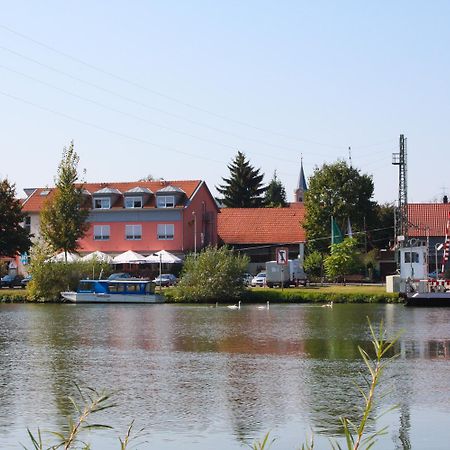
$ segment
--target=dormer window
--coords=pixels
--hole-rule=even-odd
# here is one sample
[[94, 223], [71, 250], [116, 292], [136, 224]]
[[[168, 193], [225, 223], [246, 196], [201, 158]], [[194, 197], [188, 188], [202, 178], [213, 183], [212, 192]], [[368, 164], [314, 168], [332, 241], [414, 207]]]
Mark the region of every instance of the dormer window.
[[158, 195], [157, 198], [157, 207], [160, 208], [171, 208], [175, 207], [175, 197], [173, 196], [166, 196]]
[[111, 199], [108, 197], [104, 197], [102, 198], [94, 198], [93, 202], [94, 206], [94, 209], [110, 209], [111, 207]]
[[129, 209], [136, 208], [142, 208], [143, 204], [143, 200], [142, 197], [138, 196], [128, 196], [126, 197], [125, 198], [125, 208], [131, 208]]

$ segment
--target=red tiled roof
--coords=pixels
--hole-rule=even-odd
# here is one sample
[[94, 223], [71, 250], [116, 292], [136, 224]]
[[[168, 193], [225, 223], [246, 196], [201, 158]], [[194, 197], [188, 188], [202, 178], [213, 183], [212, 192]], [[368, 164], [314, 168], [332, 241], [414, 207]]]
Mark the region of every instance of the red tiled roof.
[[301, 225], [304, 219], [305, 209], [303, 204], [291, 204], [291, 206], [284, 208], [222, 208], [218, 218], [218, 234], [221, 240], [226, 244], [263, 244], [276, 243], [283, 244], [305, 242], [306, 238], [305, 232]]
[[426, 227], [429, 227], [429, 236], [445, 236], [447, 220], [450, 212], [450, 203], [417, 203], [417, 204], [408, 204], [408, 218], [410, 223], [414, 225], [409, 227], [409, 235], [413, 237], [418, 236], [426, 236]]
[[[89, 191], [91, 195], [97, 191], [106, 187], [118, 189], [122, 194], [127, 191], [136, 187], [145, 187], [149, 189], [154, 193], [159, 190], [169, 185], [182, 189], [186, 194], [187, 198], [191, 197], [200, 184], [201, 180], [173, 181], [150, 181], [144, 182], [140, 181], [130, 182], [93, 183], [87, 183], [83, 184], [83, 189]], [[53, 196], [54, 188], [37, 188], [23, 203], [23, 212], [39, 212], [42, 208], [46, 200]], [[150, 202], [143, 207], [154, 207], [155, 205], [154, 196], [152, 195]], [[41, 192], [50, 191], [48, 195], [41, 195]], [[120, 202], [120, 208], [122, 208], [122, 199]], [[116, 203], [113, 208], [117, 206]]]

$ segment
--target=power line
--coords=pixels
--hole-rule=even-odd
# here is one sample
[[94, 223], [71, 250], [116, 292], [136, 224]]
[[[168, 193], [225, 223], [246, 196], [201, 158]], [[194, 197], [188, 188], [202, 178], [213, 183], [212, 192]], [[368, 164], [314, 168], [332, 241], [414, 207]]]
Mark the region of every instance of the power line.
[[[234, 123], [262, 132], [285, 138], [294, 141], [327, 147], [341, 150], [344, 146], [340, 145], [324, 143], [304, 138], [291, 136], [275, 131], [267, 129], [229, 117], [225, 115], [217, 113], [182, 100], [150, 88], [134, 81], [113, 73], [53, 47], [38, 40], [32, 37], [19, 32], [1, 23], [0, 27], [7, 31], [44, 48], [98, 72], [111, 77], [115, 79], [146, 91], [163, 98], [195, 110], [205, 113], [214, 117]], [[391, 140], [382, 142], [360, 146], [358, 148], [367, 148], [375, 146], [382, 145], [387, 142], [391, 142]], [[205, 126], [198, 123], [196, 125]], [[222, 133], [223, 131], [216, 130]], [[298, 150], [290, 149], [294, 151]]]
[[36, 108], [65, 118], [84, 125], [134, 141], [146, 144], [165, 150], [178, 153], [187, 156], [210, 161], [222, 164], [226, 164], [224, 162], [212, 158], [201, 156], [180, 150], [176, 148], [155, 143], [144, 139], [132, 136], [97, 125], [55, 110], [42, 106], [30, 101], [2, 91], [0, 91], [1, 95], [32, 106]]

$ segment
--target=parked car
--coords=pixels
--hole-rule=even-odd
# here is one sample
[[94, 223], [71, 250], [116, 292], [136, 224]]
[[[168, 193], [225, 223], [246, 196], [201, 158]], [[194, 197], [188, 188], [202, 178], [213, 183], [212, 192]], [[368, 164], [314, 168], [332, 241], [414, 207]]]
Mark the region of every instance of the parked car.
[[110, 275], [109, 274], [108, 280], [115, 280], [126, 279], [131, 278], [131, 275], [128, 273], [114, 273]]
[[254, 287], [258, 286], [261, 287], [265, 286], [266, 282], [266, 273], [264, 272], [260, 272], [254, 277], [253, 278], [251, 282], [251, 286]]
[[31, 281], [32, 277], [33, 276], [29, 275], [25, 277], [21, 280], [21, 285], [23, 288], [27, 287], [28, 283]]
[[153, 282], [158, 286], [164, 286], [162, 287], [172, 286], [176, 284], [177, 280], [176, 276], [172, 274], [161, 274], [161, 275], [154, 279]]
[[253, 278], [253, 275], [249, 273], [244, 273], [242, 277], [243, 281], [246, 286], [250, 286]]
[[7, 287], [11, 288], [19, 286], [20, 287], [25, 287], [23, 286], [22, 286], [21, 282], [23, 278], [19, 275], [4, 275], [0, 280], [0, 286], [3, 287]]

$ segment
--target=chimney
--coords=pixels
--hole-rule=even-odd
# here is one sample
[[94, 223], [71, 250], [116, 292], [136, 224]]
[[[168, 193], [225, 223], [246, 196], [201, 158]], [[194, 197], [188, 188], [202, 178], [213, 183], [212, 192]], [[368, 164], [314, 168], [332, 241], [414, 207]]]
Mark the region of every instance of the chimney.
[[445, 195], [443, 197], [443, 202], [444, 204], [448, 204], [448, 197], [449, 196]]

